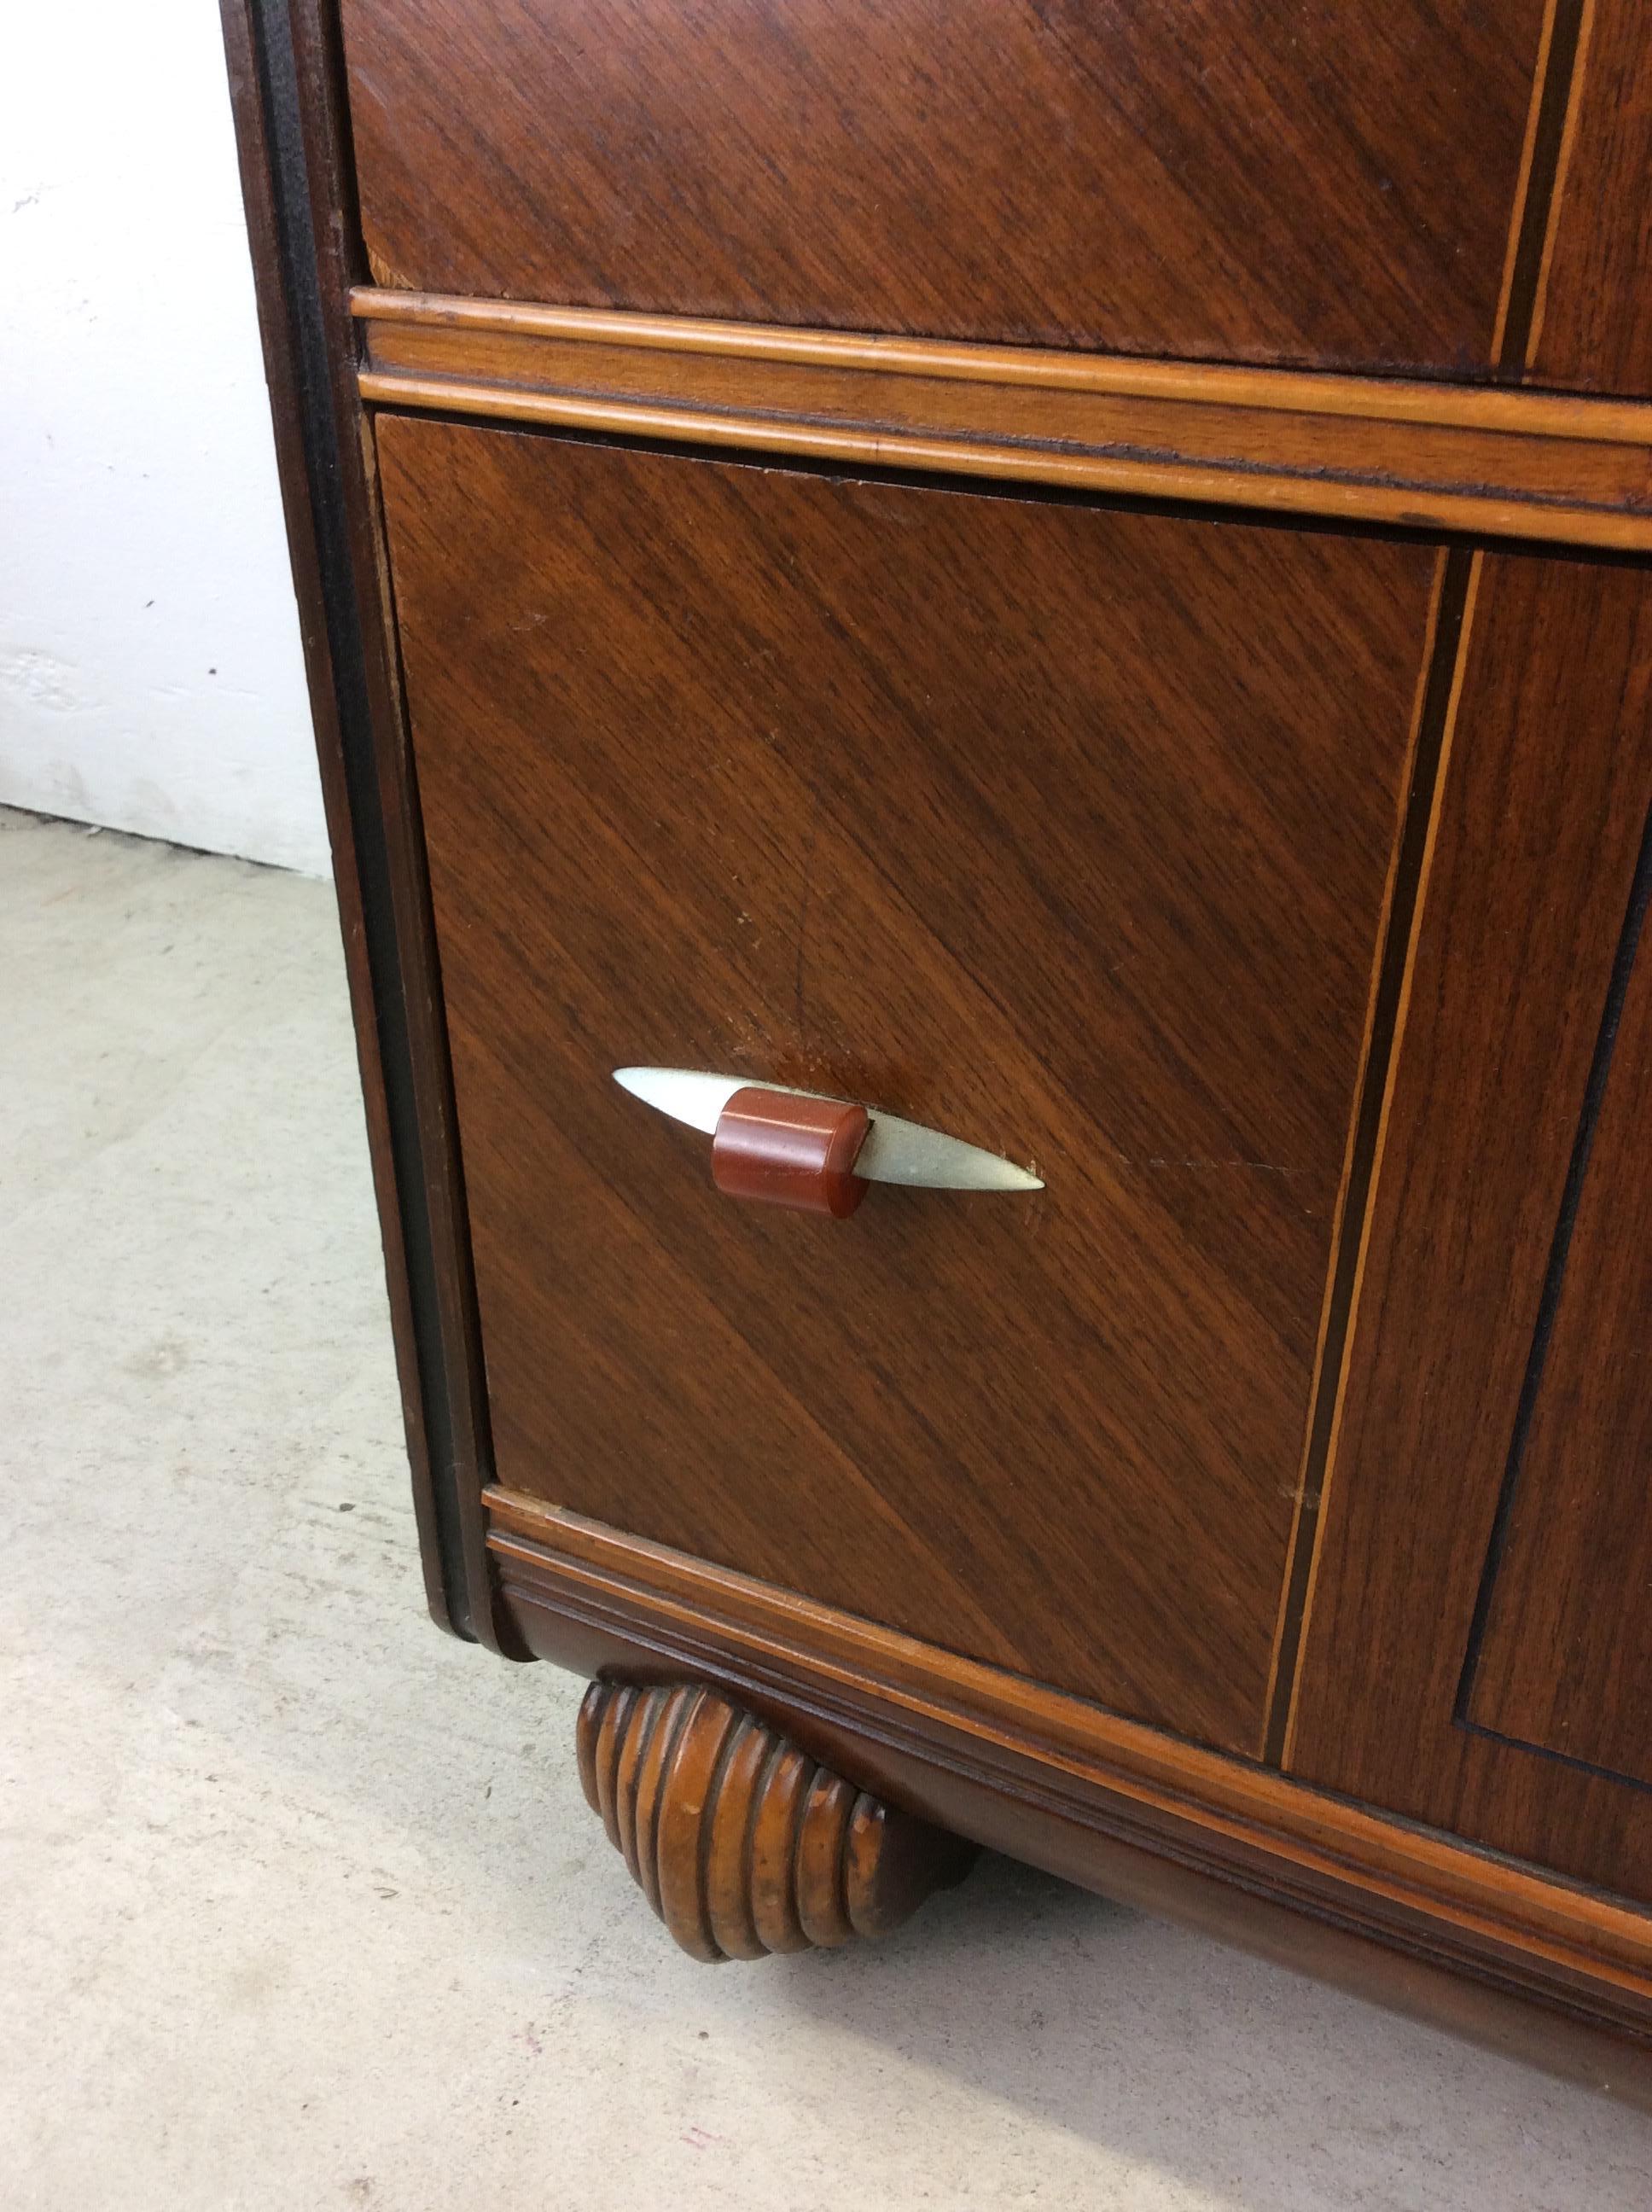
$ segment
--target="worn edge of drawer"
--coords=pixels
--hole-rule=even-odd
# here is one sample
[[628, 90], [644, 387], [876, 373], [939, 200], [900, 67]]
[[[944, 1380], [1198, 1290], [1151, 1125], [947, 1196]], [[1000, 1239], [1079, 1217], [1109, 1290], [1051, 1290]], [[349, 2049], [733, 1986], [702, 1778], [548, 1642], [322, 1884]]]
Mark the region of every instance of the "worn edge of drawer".
[[1468, 386], [878, 337], [450, 297], [361, 287], [350, 297], [363, 337], [360, 396], [375, 405], [920, 471], [1044, 483], [1069, 489], [1629, 551], [1652, 550], [1652, 403], [1593, 398], [1527, 389]]
[[[1435, 1832], [1388, 1817], [864, 1620], [520, 1495], [492, 1487], [483, 1496], [502, 1599], [529, 1649], [586, 1671], [614, 1671], [604, 1638], [618, 1638], [623, 1671], [711, 1680], [733, 1690], [859, 1782], [964, 1833], [989, 1795], [1003, 1815], [977, 1838], [1105, 1891], [1115, 1886], [1089, 1846], [1111, 1838], [1481, 1981], [1652, 2047], [1652, 1915]], [[1077, 1851], [1054, 1840], [1073, 1825], [1087, 1834]], [[1242, 1917], [1226, 1934], [1247, 1942]], [[962, 1816], [954, 1783], [970, 1793]]]

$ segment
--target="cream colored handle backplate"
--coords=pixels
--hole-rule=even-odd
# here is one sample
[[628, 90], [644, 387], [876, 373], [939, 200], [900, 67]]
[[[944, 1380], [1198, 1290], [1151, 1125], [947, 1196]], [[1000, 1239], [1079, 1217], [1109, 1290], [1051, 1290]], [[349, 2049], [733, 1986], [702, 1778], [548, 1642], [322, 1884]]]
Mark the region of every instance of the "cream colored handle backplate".
[[[1002, 1157], [868, 1105], [869, 1131], [854, 1164], [854, 1173], [866, 1181], [912, 1187], [986, 1193], [1032, 1192], [1044, 1188], [1040, 1178]], [[738, 1091], [757, 1088], [793, 1097], [825, 1097], [831, 1096], [744, 1077], [673, 1068], [629, 1066], [614, 1070], [614, 1079], [630, 1093], [668, 1115], [708, 1135], [714, 1134], [726, 1104]]]

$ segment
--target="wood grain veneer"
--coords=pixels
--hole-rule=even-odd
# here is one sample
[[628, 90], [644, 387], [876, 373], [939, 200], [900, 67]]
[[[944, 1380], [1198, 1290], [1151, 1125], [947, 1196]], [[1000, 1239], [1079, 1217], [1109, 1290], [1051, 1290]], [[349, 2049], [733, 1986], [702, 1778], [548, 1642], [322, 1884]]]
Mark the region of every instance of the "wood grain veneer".
[[[754, 1718], [719, 1739], [731, 1759], [764, 1727], [890, 1806], [1652, 2102], [1652, 1791], [1644, 1784], [1644, 1276], [1649, 988], [1625, 920], [1652, 786], [1647, 568], [1492, 552], [1495, 537], [1643, 553], [1652, 363], [1652, 70], [1643, 0], [1453, 0], [1280, 13], [1260, 0], [937, 11], [931, 0], [663, 8], [657, 0], [346, 0], [351, 115], [334, 0], [223, 0], [259, 300], [356, 1013], [428, 1593], [457, 1632], [658, 1692], [686, 1730], [717, 1693]], [[598, 1094], [641, 1029], [679, 1055], [882, 1098], [1048, 1171], [1036, 1211], [951, 1218], [875, 1189], [854, 1223], [823, 1224], [717, 1200], [703, 1142]], [[701, 1735], [676, 1809], [683, 1926], [743, 1910]], [[1480, 550], [1217, 521], [1219, 506], [1474, 535]], [[742, 452], [741, 467], [545, 434], [547, 426]], [[489, 1298], [490, 1434], [456, 1104]], [[380, 453], [405, 559], [399, 637], [389, 622]], [[826, 1929], [845, 1864], [832, 1821], [810, 1870]], [[998, 491], [852, 480], [891, 464], [1000, 483]], [[397, 417], [395, 408], [525, 419], [531, 436]], [[1097, 490], [1182, 501], [1206, 520], [1084, 504]]]
[[373, 404], [687, 441], [1327, 516], [1652, 550], [1652, 408], [1554, 395], [870, 337], [393, 293], [369, 287], [353, 298], [367, 343], [361, 390]]
[[[560, 1663], [642, 1681], [715, 1683], [838, 1771], [929, 1820], [1115, 1895], [1191, 1921], [1229, 1939], [1347, 1980], [1381, 1999], [1567, 2069], [1644, 2103], [1652, 2094], [1652, 1918], [1525, 1867], [1104, 1712], [1035, 1683], [935, 1650], [883, 1627], [497, 1488], [487, 1493], [492, 1549], [507, 1604], [528, 1646]], [[1572, 2038], [1585, 2017], [1613, 2021], [1623, 2041]], [[1430, 1969], [1446, 1962], [1485, 1986], [1448, 1985]], [[1492, 1990], [1543, 2000], [1541, 2013], [1499, 2004]], [[1276, 1906], [1287, 1901], [1303, 1918], [1282, 1923]]]
[[1643, 927], [1650, 854], [1621, 950], [1621, 1004], [1609, 1006], [1598, 1052], [1599, 1115], [1586, 1111], [1572, 1170], [1579, 1183], [1575, 1218], [1565, 1218], [1549, 1265], [1558, 1282], [1552, 1322], [1542, 1334], [1527, 1374], [1528, 1427], [1517, 1431], [1505, 1480], [1507, 1517], [1489, 1563], [1485, 1638], [1472, 1666], [1467, 1712], [1479, 1725], [1652, 1786], [1652, 1522], [1647, 1480], [1652, 1468], [1652, 955]]
[[[1645, 1901], [1652, 1901], [1652, 1793], [1478, 1734], [1458, 1720], [1458, 1698], [1554, 1241], [1652, 793], [1652, 580], [1644, 570], [1497, 556], [1484, 556], [1388, 1099], [1325, 1498], [1287, 1766], [1303, 1778]], [[1577, 1297], [1600, 1299], [1608, 1354], [1629, 1295], [1637, 1260], [1624, 1247], [1605, 1273], [1576, 1280]], [[1643, 1485], [1594, 1456], [1612, 1439], [1610, 1400], [1625, 1379], [1601, 1368], [1594, 1431], [1576, 1476], [1596, 1466], [1614, 1496], [1626, 1480], [1644, 1516]], [[1637, 1633], [1619, 1559], [1594, 1559], [1603, 1607], [1627, 1636]], [[1620, 1234], [1643, 1200], [1644, 1146], [1633, 1177], [1600, 1188]], [[1559, 1672], [1560, 1655], [1540, 1642], [1533, 1658]], [[1621, 1728], [1628, 1715], [1607, 1706], [1600, 1725]], [[1594, 1688], [1610, 1686], [1597, 1657]]]
[[[1256, 1746], [1386, 887], [1403, 806], [1437, 554], [1429, 549], [821, 478], [393, 417], [378, 431], [458, 1091], [498, 1467], [502, 1480], [1228, 1745]], [[712, 1188], [706, 1142], [618, 1092], [609, 1071], [635, 1062], [714, 1068], [869, 1101], [1034, 1166], [1049, 1188], [1024, 1200], [874, 1190], [847, 1227], [726, 1203]]]
[[933, 0], [836, 0], [778, 9], [762, 0], [672, 7], [637, 0], [343, 0], [363, 228], [380, 283], [433, 291], [1184, 356], [1485, 373], [1492, 364], [1546, 15], [1542, 0], [1354, 0], [1280, 13], [1275, 0], [942, 7]]
[[1528, 354], [1529, 374], [1542, 384], [1652, 397], [1652, 38], [1645, 0], [1585, 0], [1564, 139], [1561, 145]]

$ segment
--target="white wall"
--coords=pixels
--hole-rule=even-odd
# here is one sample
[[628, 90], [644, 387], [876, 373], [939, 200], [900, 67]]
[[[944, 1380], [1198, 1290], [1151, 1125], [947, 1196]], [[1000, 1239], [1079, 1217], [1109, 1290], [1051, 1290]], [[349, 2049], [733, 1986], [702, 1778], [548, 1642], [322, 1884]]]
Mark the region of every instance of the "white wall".
[[56, 0], [6, 9], [0, 33], [0, 801], [323, 873], [328, 859], [278, 495], [216, 0]]

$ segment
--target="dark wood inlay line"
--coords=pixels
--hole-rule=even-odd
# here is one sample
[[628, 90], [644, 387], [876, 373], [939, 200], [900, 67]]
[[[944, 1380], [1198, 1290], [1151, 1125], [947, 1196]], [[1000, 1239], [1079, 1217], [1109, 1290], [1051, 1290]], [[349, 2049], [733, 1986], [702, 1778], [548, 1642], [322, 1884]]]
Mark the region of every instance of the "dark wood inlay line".
[[1458, 1723], [1546, 1756], [1559, 1758], [1632, 1788], [1649, 1790], [1652, 1785], [1635, 1778], [1485, 1727], [1471, 1717], [1475, 1681], [1546, 1364], [1624, 1010], [1652, 895], [1652, 817], [1649, 813], [1603, 1011], [1551, 1250], [1505, 1470], [1472, 1620], [1454, 1711]]
[[1652, 405], [1532, 392], [1094, 356], [363, 290], [351, 302], [365, 333], [360, 393], [376, 406], [862, 464], [1318, 517], [1628, 550], [1652, 550]]
[[[917, 1526], [994, 1620], [1023, 1591], [1027, 1668], [1254, 1753], [1262, 1716], [1330, 1249], [1438, 563], [1437, 548], [1291, 531], [1255, 532], [677, 459], [386, 417], [379, 438], [450, 1019], [501, 1474], [509, 1483], [951, 1640], [975, 1631], [915, 1547], [867, 1522], [794, 1396]], [[716, 1199], [701, 1159], [613, 1091], [607, 1071], [641, 1057], [774, 1078], [878, 1102], [1048, 1169], [1055, 1197], [1039, 1211], [873, 1204], [829, 1243]], [[689, 1329], [683, 1278], [705, 1286]], [[788, 1382], [777, 1396], [743, 1344]], [[807, 937], [807, 1016], [795, 982]]]
[[[1646, 1793], [1503, 1747], [1457, 1720], [1461, 1675], [1601, 1022], [1652, 800], [1647, 714], [1652, 684], [1652, 605], [1639, 568], [1484, 554], [1374, 1191], [1309, 1593], [1286, 1771], [1648, 1903], [1652, 1803]], [[1634, 1540], [1646, 1528], [1635, 1409], [1646, 1308], [1639, 1290], [1644, 1144], [1625, 1070], [1626, 1018], [1575, 1231], [1594, 1246], [1586, 1280], [1576, 1241], [1530, 1438], [1523, 1481], [1475, 1682], [1475, 1717], [1619, 1771], [1643, 1765], [1634, 1697], [1645, 1650]], [[1591, 1701], [1568, 1708], [1558, 1688], [1582, 1680]], [[1621, 1156], [1596, 1190], [1610, 1139]], [[1495, 1636], [1503, 1671], [1488, 1680]]]
[[369, 362], [386, 330], [398, 328], [629, 349], [975, 382], [1359, 419], [1380, 423], [1426, 424], [1645, 445], [1650, 403], [1483, 386], [1131, 356], [1118, 356], [578, 307], [358, 286], [349, 293], [350, 312], [366, 328]]
[[332, 42], [337, 26], [323, 0], [222, 0], [232, 87], [244, 144], [259, 147], [262, 169], [248, 186], [250, 210], [275, 277], [261, 288], [263, 335], [271, 388], [289, 400], [299, 428], [279, 446], [289, 520], [302, 514], [309, 528], [294, 561], [353, 988], [381, 1212], [395, 1215], [386, 1254], [428, 1595], [436, 1618], [462, 1638], [500, 1649], [479, 1504], [486, 1426], [466, 1260], [462, 1192], [451, 1149], [452, 1109], [414, 793], [400, 778], [400, 693], [380, 566], [379, 517], [362, 453], [347, 299], [355, 276], [348, 227], [331, 216], [349, 199], [349, 155]]
[[809, 328], [865, 328], [1156, 356], [1319, 365], [1379, 374], [1488, 374], [1549, 0], [1348, 0], [1282, 16], [1277, 0], [1133, 0], [941, 9], [903, 0], [841, 0], [813, 9], [738, 0], [701, 9], [644, 0], [340, 0], [366, 241], [381, 281], [452, 294], [701, 314]]
[[1551, 0], [1534, 100], [1530, 138], [1512, 238], [1513, 249], [1506, 294], [1494, 349], [1496, 365], [1504, 376], [1519, 377], [1527, 362], [1556, 207], [1561, 155], [1580, 59], [1580, 34], [1588, 0]]
[[1583, 0], [1577, 52], [1557, 157], [1557, 169], [1526, 356], [1527, 378], [1578, 390], [1600, 390], [1645, 396], [1652, 392], [1652, 230], [1647, 221], [1649, 159], [1652, 157], [1652, 46], [1643, 0]]
[[1446, 735], [1467, 636], [1475, 555], [1455, 548], [1442, 556], [1430, 656], [1422, 690], [1407, 796], [1375, 990], [1345, 1189], [1339, 1213], [1326, 1319], [1285, 1578], [1261, 1754], [1267, 1766], [1280, 1766], [1296, 1684], [1308, 1587], [1320, 1526], [1319, 1508], [1346, 1345], [1362, 1240], [1377, 1158], [1382, 1117], [1399, 1030], [1405, 982], [1423, 893], [1425, 854], [1437, 806]]
[[1349, 1882], [1398, 1918], [1423, 1909], [1469, 1940], [1509, 1946], [1505, 1954], [1609, 1981], [1644, 2021], [1652, 2019], [1652, 1920], [1620, 1903], [1416, 1824], [1383, 1816], [1322, 1790], [1118, 1716], [1031, 1680], [940, 1650], [880, 1625], [496, 1486], [485, 1492], [491, 1548], [511, 1603], [549, 1606], [562, 1615], [607, 1614], [632, 1631], [713, 1662], [713, 1680], [726, 1667], [805, 1708], [844, 1703], [863, 1744], [905, 1735], [953, 1769], [979, 1765], [998, 1788], [1060, 1805], [1070, 1817], [1115, 1817], [1125, 1809], [1154, 1830], [1159, 1847], [1221, 1863], [1242, 1878], [1254, 1847], [1267, 1851], [1273, 1879], [1337, 1887], [1345, 1909], [1353, 1901]]

